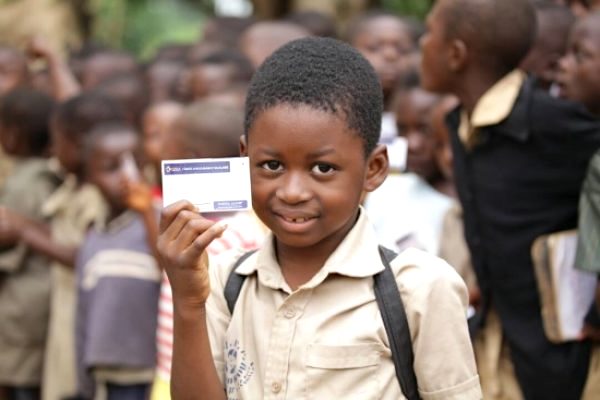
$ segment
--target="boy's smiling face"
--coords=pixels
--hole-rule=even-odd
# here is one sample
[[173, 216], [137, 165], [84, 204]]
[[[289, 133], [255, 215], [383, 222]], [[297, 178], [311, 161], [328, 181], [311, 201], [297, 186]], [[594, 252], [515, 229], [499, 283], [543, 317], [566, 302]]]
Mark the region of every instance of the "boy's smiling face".
[[331, 253], [343, 239], [356, 221], [361, 195], [378, 187], [387, 175], [387, 154], [384, 147], [377, 147], [369, 157], [365, 157], [363, 140], [349, 128], [346, 121], [338, 114], [334, 114], [304, 105], [292, 106], [288, 104], [279, 104], [259, 113], [248, 132], [247, 145], [242, 143], [243, 151], [250, 157], [253, 207], [258, 216], [273, 232], [277, 240], [278, 252], [286, 248], [303, 248], [326, 254]]

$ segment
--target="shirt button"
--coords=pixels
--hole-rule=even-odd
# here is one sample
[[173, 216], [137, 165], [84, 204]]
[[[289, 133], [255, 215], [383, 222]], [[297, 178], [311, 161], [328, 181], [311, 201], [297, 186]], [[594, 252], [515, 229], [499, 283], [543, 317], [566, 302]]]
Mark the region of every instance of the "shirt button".
[[279, 393], [281, 390], [282, 389], [282, 385], [278, 382], [273, 382], [271, 388], [272, 392], [275, 393]]
[[296, 315], [296, 311], [292, 308], [289, 308], [285, 310], [284, 315], [287, 319], [292, 319]]

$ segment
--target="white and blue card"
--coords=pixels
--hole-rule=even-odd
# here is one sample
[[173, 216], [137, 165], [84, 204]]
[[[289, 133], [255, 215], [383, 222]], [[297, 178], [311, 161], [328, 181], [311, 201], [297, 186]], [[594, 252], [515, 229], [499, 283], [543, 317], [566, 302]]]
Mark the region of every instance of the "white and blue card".
[[247, 157], [236, 157], [232, 158], [196, 159], [174, 160], [162, 160], [162, 169], [163, 206], [167, 206], [181, 200], [187, 200], [196, 206], [200, 212], [219, 212], [242, 211], [251, 209], [251, 191], [249, 167], [249, 161]]

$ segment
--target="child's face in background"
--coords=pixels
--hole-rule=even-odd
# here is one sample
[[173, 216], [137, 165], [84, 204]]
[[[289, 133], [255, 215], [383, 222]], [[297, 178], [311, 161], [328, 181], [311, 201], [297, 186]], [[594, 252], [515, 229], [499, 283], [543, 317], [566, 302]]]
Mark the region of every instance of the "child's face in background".
[[182, 108], [178, 105], [173, 103], [162, 103], [151, 106], [146, 112], [142, 120], [143, 140], [143, 148], [146, 159], [153, 165], [160, 170], [160, 163], [163, 157], [163, 147], [168, 140], [169, 134], [173, 124], [182, 112]]
[[227, 87], [231, 83], [232, 67], [227, 65], [203, 64], [192, 68], [189, 73], [189, 82], [192, 100], [196, 100], [204, 98], [209, 95], [218, 93]]
[[446, 117], [448, 113], [458, 105], [458, 100], [452, 96], [446, 96], [443, 100], [437, 103], [432, 112], [431, 122], [435, 144], [434, 154], [437, 165], [444, 178], [448, 180], [453, 180], [453, 157], [450, 143], [450, 139], [448, 129], [446, 122]]
[[[599, 115], [600, 111], [600, 27], [596, 24], [592, 23], [591, 19], [586, 19], [577, 24], [571, 33], [567, 55], [561, 59], [560, 65], [561, 71], [559, 78], [561, 89], [561, 94], [570, 99], [581, 102], [593, 112]], [[595, 22], [600, 20], [595, 18]]]
[[428, 181], [440, 174], [435, 159], [435, 150], [436, 144], [432, 129], [431, 122], [432, 110], [439, 98], [437, 96], [417, 88], [413, 88], [398, 95], [394, 107], [399, 135], [406, 137], [408, 147], [407, 162], [407, 170], [416, 173], [424, 179]]
[[450, 92], [450, 84], [451, 72], [449, 69], [446, 57], [446, 53], [448, 49], [448, 44], [445, 36], [444, 29], [445, 24], [442, 9], [441, 11], [443, 1], [438, 1], [428, 15], [426, 21], [426, 33], [420, 38], [421, 56], [420, 72], [421, 86], [425, 89], [434, 92]]
[[61, 166], [66, 172], [78, 175], [81, 173], [82, 160], [81, 157], [81, 146], [78, 140], [71, 138], [65, 131], [61, 124], [56, 119], [52, 119], [51, 124], [51, 129], [52, 153], [58, 160]]
[[388, 93], [394, 89], [400, 76], [402, 69], [402, 59], [410, 56], [415, 50], [416, 45], [413, 41], [407, 29], [402, 22], [395, 18], [388, 16], [381, 16], [368, 21], [360, 32], [355, 37], [352, 44], [371, 64], [374, 68], [379, 78], [384, 92]]
[[304, 105], [294, 106], [283, 104], [274, 106], [260, 113], [256, 118], [248, 133], [247, 144], [244, 150], [250, 159], [253, 207], [258, 216], [273, 232], [277, 240], [278, 252], [290, 248], [304, 248], [324, 255], [334, 250], [352, 227], [356, 219], [362, 191], [373, 191], [387, 176], [387, 156], [384, 148], [379, 147], [366, 159], [364, 155], [363, 140], [347, 126], [345, 118]]
[[27, 81], [27, 71], [25, 61], [25, 59], [13, 50], [5, 48], [0, 48], [0, 96], [2, 96], [18, 86], [24, 85]]
[[537, 79], [539, 84], [543, 89], [548, 90], [556, 82], [559, 68], [558, 64], [560, 59], [565, 53], [567, 45], [567, 37], [568, 31], [562, 32], [567, 28], [561, 29], [556, 26], [551, 17], [538, 12], [537, 15], [538, 27], [538, 31], [536, 39], [532, 47], [527, 55], [520, 64], [520, 68], [529, 73], [533, 74]]
[[156, 103], [170, 100], [174, 97], [177, 80], [183, 68], [179, 63], [171, 62], [160, 62], [152, 65], [146, 72], [146, 79], [148, 83], [148, 88], [150, 96], [150, 103]]
[[126, 164], [134, 160], [137, 153], [139, 142], [138, 138], [135, 132], [131, 131], [115, 131], [115, 133], [107, 134], [97, 139], [86, 160], [86, 178], [88, 182], [97, 186], [111, 207], [114, 212], [119, 213], [126, 209], [126, 190], [125, 181], [128, 177], [128, 168], [132, 167]]

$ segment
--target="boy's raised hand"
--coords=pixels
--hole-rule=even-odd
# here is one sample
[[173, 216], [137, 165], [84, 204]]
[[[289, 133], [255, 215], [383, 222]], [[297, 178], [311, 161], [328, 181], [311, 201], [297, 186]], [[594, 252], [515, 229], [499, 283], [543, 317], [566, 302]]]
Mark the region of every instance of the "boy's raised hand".
[[160, 221], [160, 230], [157, 247], [161, 265], [167, 273], [172, 288], [174, 304], [195, 307], [203, 307], [210, 293], [210, 287], [208, 271], [208, 257], [205, 250], [210, 243], [224, 232], [226, 225], [213, 222], [201, 216], [196, 209], [190, 202], [182, 200], [163, 209]]

